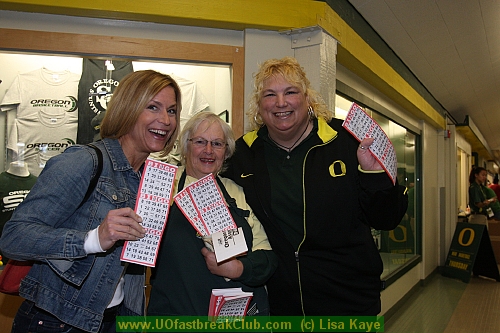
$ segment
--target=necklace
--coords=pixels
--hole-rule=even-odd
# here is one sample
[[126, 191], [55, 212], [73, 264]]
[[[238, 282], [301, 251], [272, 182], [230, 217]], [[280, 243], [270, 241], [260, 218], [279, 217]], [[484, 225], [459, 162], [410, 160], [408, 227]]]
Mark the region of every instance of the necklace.
[[287, 159], [289, 159], [291, 150], [298, 144], [299, 140], [303, 137], [309, 126], [309, 121], [306, 125], [306, 126], [300, 137], [291, 145], [293, 146], [288, 147], [281, 144], [280, 144], [274, 140], [273, 140], [268, 131], [268, 136], [271, 141], [276, 145], [281, 148], [287, 151], [288, 153]]

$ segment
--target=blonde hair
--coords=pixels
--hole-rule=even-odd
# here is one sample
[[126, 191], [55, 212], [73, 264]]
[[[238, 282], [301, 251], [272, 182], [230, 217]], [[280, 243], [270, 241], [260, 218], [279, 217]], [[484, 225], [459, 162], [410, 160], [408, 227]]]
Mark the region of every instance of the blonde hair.
[[[186, 157], [188, 153], [188, 142], [201, 125], [202, 124], [206, 123], [206, 128], [210, 127], [212, 124], [217, 123], [219, 124], [224, 134], [224, 139], [227, 145], [226, 147], [224, 159], [225, 160], [232, 156], [235, 150], [235, 139], [234, 134], [230, 126], [216, 114], [207, 111], [203, 111], [196, 114], [185, 124], [181, 133], [179, 136], [179, 144], [178, 151], [180, 154], [181, 162], [184, 166], [186, 163]], [[225, 167], [224, 165], [218, 172], [224, 171]]]
[[258, 72], [254, 74], [254, 90], [252, 94], [250, 103], [247, 115], [252, 129], [257, 129], [263, 125], [263, 121], [259, 114], [261, 95], [265, 81], [274, 76], [281, 76], [289, 83], [300, 88], [307, 98], [316, 118], [322, 118], [328, 122], [333, 118], [333, 113], [327, 107], [319, 93], [312, 89], [310, 82], [307, 78], [304, 70], [295, 58], [291, 57], [285, 57], [281, 59], [271, 59], [267, 60], [259, 66]]
[[114, 92], [108, 106], [100, 128], [100, 132], [101, 138], [105, 138], [118, 139], [132, 130], [141, 114], [148, 104], [160, 91], [169, 86], [173, 88], [175, 93], [177, 107], [176, 120], [176, 128], [160, 153], [161, 157], [166, 156], [172, 149], [175, 143], [179, 130], [181, 107], [181, 91], [176, 81], [168, 75], [152, 70], [141, 70], [129, 74], [123, 78]]

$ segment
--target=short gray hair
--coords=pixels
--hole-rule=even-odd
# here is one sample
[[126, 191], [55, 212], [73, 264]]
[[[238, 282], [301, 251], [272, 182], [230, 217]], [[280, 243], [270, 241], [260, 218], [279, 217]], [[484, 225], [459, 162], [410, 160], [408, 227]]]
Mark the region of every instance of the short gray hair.
[[[188, 151], [188, 141], [197, 130], [202, 123], [207, 122], [209, 126], [215, 123], [219, 124], [224, 134], [224, 139], [227, 145], [225, 152], [224, 160], [226, 160], [232, 156], [235, 150], [235, 139], [234, 134], [230, 126], [222, 119], [217, 115], [211, 112], [203, 111], [196, 114], [191, 118], [188, 121], [184, 126], [179, 138], [179, 145], [178, 150], [181, 159], [181, 163], [185, 166], [185, 161]], [[225, 162], [219, 171], [220, 172], [224, 171], [225, 167]]]

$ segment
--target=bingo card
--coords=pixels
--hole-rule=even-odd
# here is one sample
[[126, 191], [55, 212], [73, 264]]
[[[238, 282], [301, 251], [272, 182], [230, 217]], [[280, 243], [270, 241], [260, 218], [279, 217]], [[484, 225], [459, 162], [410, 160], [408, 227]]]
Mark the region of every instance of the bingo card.
[[151, 267], [155, 267], [156, 259], [161, 239], [165, 227], [169, 211], [175, 177], [178, 167], [148, 158], [146, 161], [141, 180], [136, 201], [135, 212], [143, 218], [142, 226], [146, 229], [146, 233], [145, 237], [136, 241], [126, 241], [123, 248], [121, 256], [121, 260]]
[[193, 226], [203, 237], [221, 231], [229, 229], [237, 228], [236, 224], [231, 216], [221, 193], [217, 185], [213, 174], [210, 174], [189, 185], [177, 194], [174, 198], [175, 201], [183, 213]]
[[395, 185], [397, 173], [397, 159], [394, 147], [384, 131], [382, 129], [360, 106], [355, 103], [353, 103], [343, 123], [343, 127], [355, 137], [359, 141], [365, 138], [374, 138], [373, 144], [368, 148], [374, 157], [378, 160]]

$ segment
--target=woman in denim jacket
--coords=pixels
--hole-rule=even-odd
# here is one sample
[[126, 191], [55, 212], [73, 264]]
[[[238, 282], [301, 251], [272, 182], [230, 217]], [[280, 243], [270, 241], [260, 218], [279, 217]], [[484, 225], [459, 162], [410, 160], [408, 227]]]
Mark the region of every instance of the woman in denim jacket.
[[18, 207], [5, 226], [0, 243], [1, 250], [10, 258], [20, 260], [35, 260], [35, 264], [20, 286], [20, 295], [26, 299], [22, 304], [15, 317], [12, 332], [115, 332], [115, 315], [143, 315], [145, 306], [144, 284], [145, 280], [144, 267], [120, 262], [120, 256], [124, 241], [133, 241], [145, 236], [145, 231], [141, 224], [141, 218], [133, 211], [145, 159], [153, 152], [170, 153], [177, 136], [181, 105], [179, 86], [171, 77], [151, 70], [133, 72], [121, 81], [110, 102], [100, 130], [103, 139], [93, 144], [103, 153], [102, 171], [96, 187], [89, 199], [79, 206], [98, 167], [96, 151], [87, 146], [72, 146], [63, 153], [50, 159], [28, 196]]

